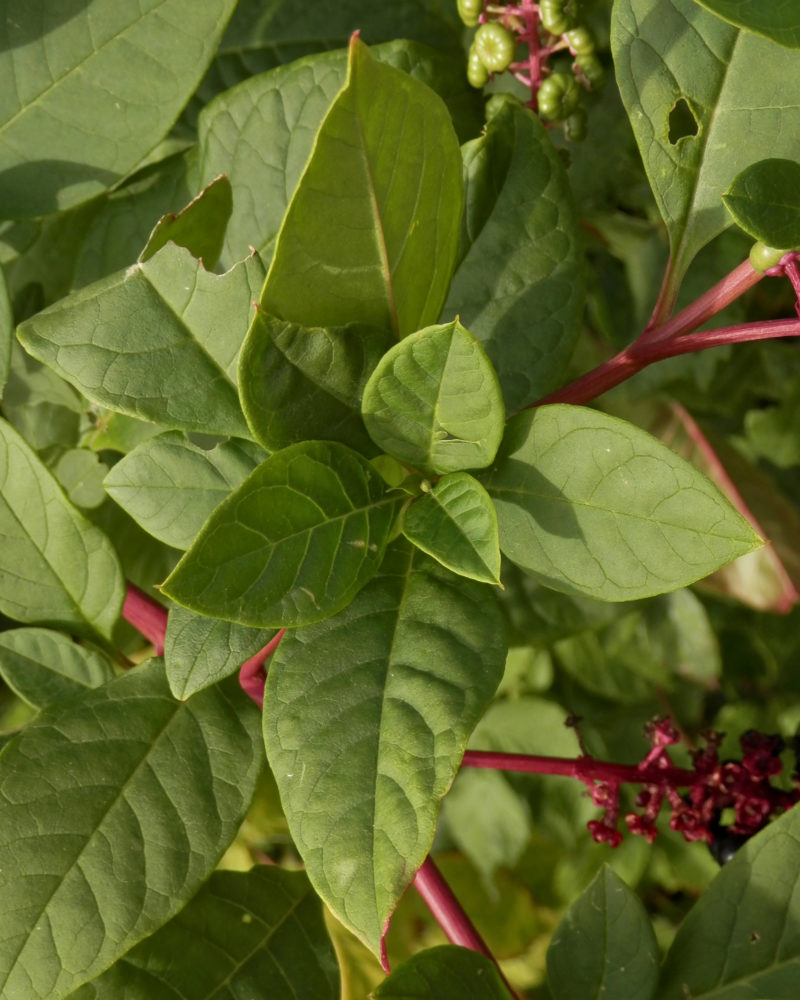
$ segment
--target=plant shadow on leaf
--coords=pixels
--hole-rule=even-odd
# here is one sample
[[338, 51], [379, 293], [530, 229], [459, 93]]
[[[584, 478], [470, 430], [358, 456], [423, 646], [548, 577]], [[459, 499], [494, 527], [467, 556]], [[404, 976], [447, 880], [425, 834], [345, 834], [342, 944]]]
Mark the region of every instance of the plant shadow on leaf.
[[[28, 8], [32, 12], [27, 15], [17, 11], [13, 21], [9, 17], [3, 26], [6, 30], [0, 30], [0, 53], [10, 51], [24, 46], [48, 33], [78, 16], [91, 4], [93, 0], [60, 0], [59, 4], [49, 4], [45, 14], [36, 8]], [[43, 23], [46, 17], [46, 30]]]
[[[6, 204], [14, 204], [21, 214], [29, 214], [31, 201], [35, 201], [35, 214], [54, 212], [60, 209], [59, 195], [73, 186], [81, 186], [93, 181], [105, 188], [113, 186], [121, 176], [116, 172], [86, 164], [56, 159], [42, 159], [18, 164], [0, 172], [0, 188], [4, 193]], [[53, 177], [58, 177], [58, 188], [53, 185]], [[50, 196], [43, 200], [44, 191], [50, 191]]]
[[563, 492], [537, 470], [525, 462], [507, 457], [504, 461], [504, 470], [507, 474], [507, 481], [515, 481], [525, 484], [525, 489], [517, 494], [510, 490], [503, 490], [502, 498], [504, 502], [518, 506], [533, 518], [542, 529], [552, 535], [564, 538], [585, 538], [584, 534], [577, 521], [573, 507]]

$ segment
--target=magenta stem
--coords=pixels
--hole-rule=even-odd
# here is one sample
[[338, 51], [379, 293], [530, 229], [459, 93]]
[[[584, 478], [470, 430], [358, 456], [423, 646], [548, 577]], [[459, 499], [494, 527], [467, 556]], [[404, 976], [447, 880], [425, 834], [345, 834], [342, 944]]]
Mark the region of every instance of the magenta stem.
[[466, 750], [462, 762], [463, 766], [572, 777], [584, 782], [603, 781], [645, 784], [667, 782], [675, 787], [691, 785], [696, 779], [695, 771], [670, 766], [641, 768], [637, 765], [624, 765], [600, 760], [587, 756], [567, 758], [486, 751]]
[[239, 681], [242, 688], [261, 709], [263, 709], [264, 694], [266, 678], [265, 662], [278, 646], [287, 629], [282, 628], [275, 635], [259, 652], [242, 664], [239, 673]]
[[126, 595], [122, 610], [122, 616], [152, 643], [158, 656], [163, 655], [167, 621], [167, 610], [156, 600], [131, 583], [127, 583]]

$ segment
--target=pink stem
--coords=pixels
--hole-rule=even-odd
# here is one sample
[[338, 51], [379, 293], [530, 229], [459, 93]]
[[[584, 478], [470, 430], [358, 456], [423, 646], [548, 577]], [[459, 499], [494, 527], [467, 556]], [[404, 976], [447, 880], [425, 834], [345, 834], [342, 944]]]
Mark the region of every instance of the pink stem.
[[131, 583], [127, 583], [126, 595], [123, 606], [122, 616], [153, 644], [155, 648], [156, 655], [161, 656], [164, 652], [164, 640], [166, 632], [167, 616], [167, 610], [158, 602]]
[[287, 629], [282, 628], [273, 637], [259, 652], [242, 664], [239, 673], [239, 681], [242, 688], [259, 707], [263, 709], [264, 693], [266, 679], [265, 662], [278, 646]]
[[566, 758], [487, 751], [466, 750], [462, 762], [463, 766], [572, 777], [584, 782], [597, 781], [625, 782], [646, 784], [666, 781], [676, 787], [691, 785], [697, 777], [694, 771], [675, 767], [657, 767], [641, 768], [636, 765], [624, 765], [599, 760], [586, 756]]

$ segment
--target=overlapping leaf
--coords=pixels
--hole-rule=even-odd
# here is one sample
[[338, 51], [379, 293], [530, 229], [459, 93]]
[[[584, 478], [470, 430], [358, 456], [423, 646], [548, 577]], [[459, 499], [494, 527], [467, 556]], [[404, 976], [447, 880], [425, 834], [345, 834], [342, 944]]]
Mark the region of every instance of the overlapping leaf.
[[87, 397], [111, 409], [156, 422], [166, 427], [246, 437], [249, 431], [240, 409], [235, 383], [238, 354], [252, 315], [252, 298], [257, 295], [265, 272], [255, 255], [223, 275], [210, 274], [183, 248], [167, 245], [148, 261], [79, 291], [22, 324], [17, 334], [28, 351], [77, 386]]
[[80, 633], [97, 633], [109, 639], [120, 612], [124, 595], [124, 581], [117, 556], [108, 538], [69, 503], [52, 475], [32, 450], [9, 424], [0, 419], [0, 611], [19, 621], [60, 625]]
[[311, 882], [339, 919], [377, 952], [385, 923], [430, 846], [440, 800], [453, 780], [469, 735], [500, 680], [505, 658], [504, 625], [489, 587], [455, 576], [403, 542], [390, 550], [380, 572], [342, 613], [317, 625], [287, 633], [270, 663], [265, 701], [264, 730], [267, 751], [294, 839], [302, 853]]
[[800, 23], [796, 6], [793, 0], [773, 0], [769, 3], [765, 3], [761, 0], [695, 0], [700, 4], [720, 17], [732, 23], [790, 48], [800, 48]]
[[474, 951], [451, 945], [443, 945], [420, 952], [401, 966], [378, 987], [373, 994], [376, 1000], [413, 1000], [434, 997], [438, 1000], [462, 1000], [468, 996], [471, 1000], [511, 1000], [511, 995], [501, 976], [497, 967], [489, 958]]
[[22, 5], [0, 24], [0, 215], [5, 218], [36, 216], [85, 201], [109, 187], [134, 168], [167, 132], [208, 66], [235, 4], [234, 0], [210, 0], [199, 5], [191, 0], [164, 0], [156, 4], [120, 4], [115, 0], [91, 0], [66, 6], [61, 0], [44, 0], [36, 5]]
[[399, 499], [387, 495], [379, 475], [361, 455], [335, 442], [305, 442], [282, 450], [263, 463], [218, 507], [163, 587], [166, 595], [198, 613], [260, 627], [307, 624], [332, 615], [347, 604], [375, 572], [382, 560]]
[[510, 559], [543, 583], [568, 593], [615, 601], [635, 599], [676, 589], [704, 576], [762, 543], [748, 523], [702, 474], [647, 433], [626, 422], [586, 408], [554, 404], [521, 414], [509, 422], [501, 451], [485, 482], [497, 508], [501, 549]]
[[460, 262], [455, 273], [444, 313], [445, 318], [458, 317], [483, 344], [499, 376], [507, 409], [512, 412], [548, 393], [559, 384], [580, 330], [583, 302], [583, 271], [576, 215], [566, 171], [540, 120], [515, 100], [496, 98], [483, 136], [464, 146], [466, 205]]
[[174, 1000], [226, 1000], [235, 995], [257, 1000], [280, 997], [289, 1000], [338, 1000], [340, 994], [338, 968], [318, 901], [302, 873], [258, 865], [247, 872], [217, 871], [179, 914], [155, 934], [138, 945], [105, 973], [70, 996], [70, 1000]]
[[4, 275], [0, 271], [0, 398], [2, 398], [3, 392], [10, 369], [12, 348], [14, 332], [14, 322], [11, 304], [7, 285]]
[[669, 232], [672, 254], [672, 293], [698, 250], [731, 223], [720, 198], [737, 174], [769, 151], [773, 156], [800, 160], [800, 63], [795, 52], [727, 23], [698, 6], [694, 0], [668, 0], [660, 6], [658, 18], [653, 17], [650, 0], [621, 0], [614, 5], [612, 19], [612, 46], [618, 83], [658, 205]]
[[445, 299], [456, 254], [463, 197], [458, 142], [446, 106], [434, 92], [400, 71], [375, 61], [361, 41], [352, 39], [346, 85], [332, 105], [317, 134], [311, 156], [283, 220], [261, 301], [267, 313], [307, 326], [341, 326], [354, 322], [383, 327], [401, 337], [436, 320]]
[[792, 160], [778, 159], [758, 160], [740, 173], [723, 196], [725, 205], [739, 226], [756, 239], [771, 247], [782, 249], [790, 249], [800, 246], [800, 163]]
[[547, 955], [548, 981], [554, 1000], [592, 1000], [604, 997], [623, 996], [628, 1000], [652, 1000], [658, 976], [659, 952], [652, 926], [640, 900], [608, 866], [604, 866], [563, 918], [551, 942]]
[[162, 217], [156, 225], [139, 257], [139, 262], [145, 262], [170, 241], [189, 250], [192, 255], [201, 260], [205, 268], [211, 272], [215, 267], [221, 252], [225, 232], [232, 209], [232, 194], [230, 180], [223, 174], [215, 179], [178, 214], [170, 213]]
[[0, 888], [0, 993], [16, 1000], [58, 1000], [103, 971], [133, 945], [171, 918], [200, 887], [233, 837], [250, 801], [260, 766], [257, 713], [236, 685], [214, 687], [183, 703], [170, 697], [162, 664], [153, 661], [80, 698], [47, 709], [0, 755]]
[[114, 466], [104, 480], [108, 494], [149, 533], [169, 545], [183, 550], [189, 547], [214, 509], [238, 487], [266, 455], [257, 446], [245, 441], [232, 440], [217, 444], [213, 449], [204, 449], [194, 444], [182, 432], [170, 431], [144, 441]]
[[372, 439], [384, 450], [401, 461], [430, 473], [443, 473], [487, 466], [493, 459], [503, 434], [505, 411], [497, 377], [481, 345], [456, 319], [452, 323], [425, 328], [408, 337], [385, 354], [373, 372], [364, 390], [362, 408], [365, 424]]

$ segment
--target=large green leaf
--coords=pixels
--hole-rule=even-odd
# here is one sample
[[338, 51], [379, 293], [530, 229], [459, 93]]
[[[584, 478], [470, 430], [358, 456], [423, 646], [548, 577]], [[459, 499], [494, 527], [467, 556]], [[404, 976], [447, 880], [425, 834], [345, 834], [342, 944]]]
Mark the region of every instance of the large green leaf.
[[385, 451], [401, 461], [431, 474], [486, 467], [493, 459], [503, 434], [505, 412], [500, 386], [493, 368], [480, 344], [456, 319], [448, 324], [426, 328], [406, 338], [385, 354], [367, 382], [362, 399], [362, 412], [369, 435]]
[[318, 901], [303, 873], [258, 865], [247, 872], [217, 871], [181, 912], [155, 934], [139, 944], [100, 977], [71, 994], [70, 1000], [199, 1000], [228, 1000], [240, 997], [255, 1000], [340, 1000], [338, 967]]
[[164, 592], [179, 603], [202, 614], [260, 627], [308, 624], [336, 613], [352, 599], [380, 565], [399, 502], [397, 497], [387, 496], [381, 478], [365, 458], [345, 446], [334, 442], [304, 442], [282, 450], [264, 462], [217, 508], [163, 587]]
[[738, 26], [770, 39], [782, 45], [793, 48], [800, 48], [800, 20], [796, 3], [792, 0], [770, 0], [769, 4], [760, 0], [695, 0], [700, 4], [720, 17]]
[[605, 997], [623, 997], [627, 1000], [651, 1000], [658, 980], [659, 952], [652, 925], [640, 900], [608, 866], [604, 866], [563, 918], [551, 942], [547, 955], [548, 979], [554, 1000], [600, 1000]]
[[472, 950], [451, 945], [443, 945], [427, 949], [414, 956], [402, 965], [374, 991], [375, 1000], [462, 1000], [511, 1000], [511, 994], [503, 981], [496, 965], [488, 958]]
[[149, 533], [167, 544], [184, 550], [189, 547], [212, 512], [267, 456], [255, 445], [246, 441], [230, 440], [205, 449], [193, 443], [182, 432], [170, 431], [144, 441], [116, 464], [104, 479], [108, 494]]
[[46, 629], [29, 627], [0, 632], [0, 674], [8, 685], [22, 698], [34, 707], [40, 707], [69, 698], [76, 694], [85, 693], [86, 689], [99, 687], [112, 679], [114, 674], [110, 661], [98, 651], [79, 645], [66, 635]]
[[255, 255], [222, 276], [209, 273], [186, 249], [169, 244], [148, 260], [81, 290], [20, 325], [18, 336], [28, 351], [74, 384], [89, 398], [106, 407], [173, 428], [247, 437], [248, 429], [240, 408], [235, 384], [237, 357], [252, 316], [252, 301], [263, 281], [263, 266]]
[[455, 258], [463, 196], [458, 143], [446, 106], [434, 92], [402, 72], [376, 61], [360, 41], [352, 39], [346, 85], [332, 105], [317, 134], [311, 156], [284, 218], [261, 300], [266, 312], [306, 326], [342, 326], [355, 321], [385, 328], [401, 337], [436, 320], [446, 296]]
[[304, 859], [311, 882], [334, 913], [377, 953], [387, 919], [431, 846], [439, 802], [453, 780], [469, 736], [501, 678], [505, 656], [504, 628], [491, 588], [449, 573], [402, 541], [391, 548], [379, 573], [343, 612], [315, 626], [286, 633], [271, 662], [265, 698], [264, 733], [268, 755], [294, 839]]
[[800, 810], [793, 809], [743, 846], [723, 869], [683, 921], [669, 951], [663, 967], [656, 1000], [682, 1000], [689, 995], [694, 1000], [744, 1000], [748, 998], [795, 998], [800, 970], [800, 895], [797, 888], [800, 877]]
[[500, 554], [496, 513], [491, 499], [479, 482], [465, 472], [447, 474], [414, 501], [406, 512], [403, 521], [403, 534], [414, 544], [454, 572], [487, 583], [500, 584]]
[[748, 523], [701, 473], [646, 432], [624, 421], [584, 407], [551, 405], [521, 414], [509, 422], [501, 451], [485, 482], [497, 508], [501, 550], [514, 562], [543, 583], [563, 592], [614, 601], [630, 600], [678, 589], [763, 544]]
[[137, 165], [170, 128], [210, 61], [235, 4], [234, 0], [150, 0], [135, 4], [120, 4], [115, 0], [44, 0], [19, 6], [0, 21], [0, 217], [11, 218], [39, 215], [84, 201], [110, 187]]
[[453, 279], [444, 315], [448, 318], [457, 316], [484, 345], [498, 374], [508, 410], [513, 411], [541, 397], [559, 384], [580, 331], [583, 303], [583, 267], [577, 219], [566, 171], [544, 127], [536, 116], [513, 99], [497, 98], [492, 106], [484, 135], [463, 147], [466, 203], [460, 262]]
[[172, 693], [177, 698], [184, 700], [199, 691], [222, 680], [237, 670], [248, 659], [264, 647], [275, 634], [272, 630], [254, 629], [228, 622], [197, 615], [179, 606], [173, 606], [169, 611], [164, 648], [166, 671]]
[[233, 837], [250, 802], [262, 758], [258, 751], [258, 715], [235, 683], [210, 689], [183, 703], [170, 697], [162, 663], [153, 661], [82, 697], [50, 708], [2, 750], [0, 757], [0, 886], [0, 994], [16, 1000], [57, 1000], [96, 975], [180, 910], [208, 876]]
[[762, 157], [767, 149], [773, 156], [800, 160], [800, 62], [793, 51], [733, 26], [699, 7], [693, 0], [665, 0], [655, 17], [650, 0], [617, 0], [612, 14], [612, 47], [619, 86], [656, 199], [670, 235], [672, 270], [669, 292], [672, 299], [686, 269], [698, 250], [731, 223], [720, 197], [739, 172]]
[[792, 160], [778, 159], [758, 160], [740, 173], [723, 196], [724, 203], [738, 225], [750, 235], [770, 247], [791, 249], [800, 246], [800, 163]]
[[119, 616], [124, 596], [124, 581], [117, 556], [108, 538], [69, 503], [56, 481], [37, 456], [9, 424], [0, 419], [0, 611], [20, 622], [48, 623], [86, 634], [98, 633], [108, 639]]
[[391, 335], [384, 330], [356, 325], [329, 329], [304, 327], [268, 316], [259, 310], [254, 319], [239, 359], [239, 381], [242, 406], [253, 435], [268, 448], [278, 449], [303, 440], [316, 439], [339, 440], [363, 452], [374, 449], [361, 419], [361, 399], [367, 379], [391, 342]]

